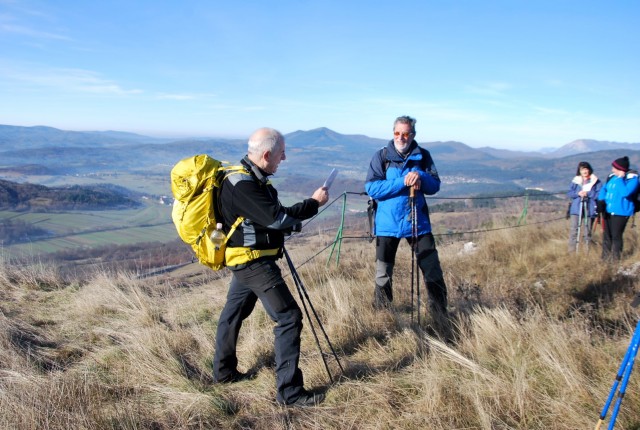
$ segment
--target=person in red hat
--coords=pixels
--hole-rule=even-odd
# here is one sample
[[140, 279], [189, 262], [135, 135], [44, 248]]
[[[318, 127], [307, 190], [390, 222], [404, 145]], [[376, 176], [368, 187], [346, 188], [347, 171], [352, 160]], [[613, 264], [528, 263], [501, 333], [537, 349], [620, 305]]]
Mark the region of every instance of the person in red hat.
[[638, 174], [634, 171], [630, 171], [629, 157], [625, 156], [612, 161], [612, 172], [604, 185], [601, 189], [598, 198], [598, 212], [603, 214], [604, 225], [602, 259], [616, 261], [620, 259], [623, 247], [623, 233], [629, 218], [635, 211], [635, 201], [639, 185]]

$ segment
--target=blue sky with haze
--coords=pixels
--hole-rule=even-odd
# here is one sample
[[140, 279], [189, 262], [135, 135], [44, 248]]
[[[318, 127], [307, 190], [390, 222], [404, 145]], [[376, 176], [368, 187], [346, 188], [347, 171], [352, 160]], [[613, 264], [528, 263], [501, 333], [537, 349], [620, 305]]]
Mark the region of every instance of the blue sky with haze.
[[406, 114], [417, 117], [418, 141], [457, 140], [474, 147], [488, 146], [520, 150], [559, 146], [580, 138], [640, 143], [640, 1], [491, 0], [477, 1], [337, 1], [299, 0], [226, 2], [198, 0], [170, 1], [0, 0], [0, 123], [25, 126], [44, 125], [70, 130], [121, 130], [157, 136], [201, 136], [246, 137], [256, 128], [269, 125], [286, 133], [326, 126], [340, 133], [390, 138], [394, 117]]

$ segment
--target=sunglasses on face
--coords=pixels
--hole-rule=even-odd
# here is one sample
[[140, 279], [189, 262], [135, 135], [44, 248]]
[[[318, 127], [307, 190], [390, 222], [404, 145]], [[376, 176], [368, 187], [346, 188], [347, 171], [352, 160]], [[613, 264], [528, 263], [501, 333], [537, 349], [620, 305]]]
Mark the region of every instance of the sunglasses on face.
[[403, 132], [403, 133], [396, 131], [394, 131], [394, 136], [397, 137], [401, 136], [406, 139], [407, 138], [413, 134], [409, 132]]

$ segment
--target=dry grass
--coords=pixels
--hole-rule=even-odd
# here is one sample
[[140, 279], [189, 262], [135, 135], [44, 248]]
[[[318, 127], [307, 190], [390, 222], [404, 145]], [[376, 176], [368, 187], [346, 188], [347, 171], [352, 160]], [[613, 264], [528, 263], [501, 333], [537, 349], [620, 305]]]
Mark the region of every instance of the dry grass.
[[[327, 251], [299, 268], [299, 273], [345, 370], [342, 374], [332, 358], [328, 362], [337, 382], [330, 384], [307, 321], [303, 333], [301, 365], [308, 388], [327, 389], [328, 399], [319, 407], [300, 410], [278, 407], [274, 401], [272, 324], [259, 305], [242, 329], [239, 347], [240, 369], [257, 371], [257, 379], [228, 386], [211, 385], [210, 371], [217, 317], [224, 302], [228, 277], [173, 274], [141, 279], [130, 273], [99, 274], [83, 281], [62, 279], [54, 268], [37, 264], [19, 268], [0, 262], [0, 428], [35, 429], [317, 429], [589, 429], [595, 425], [637, 321], [637, 312], [628, 306], [638, 286], [638, 241], [636, 231], [628, 231], [625, 260], [613, 267], [600, 263], [598, 246], [578, 255], [567, 256], [565, 223], [500, 231], [476, 237], [477, 251], [465, 254], [461, 243], [442, 244], [440, 251], [457, 329], [455, 339], [446, 343], [434, 336], [426, 318], [419, 328], [409, 318], [410, 249], [401, 244], [396, 269], [396, 304], [390, 312], [374, 312], [371, 308], [375, 246], [363, 241], [344, 241], [339, 264], [327, 263]], [[640, 384], [633, 374], [618, 420], [618, 428], [640, 429]], [[287, 245], [296, 265], [306, 261], [334, 238], [320, 233]]]

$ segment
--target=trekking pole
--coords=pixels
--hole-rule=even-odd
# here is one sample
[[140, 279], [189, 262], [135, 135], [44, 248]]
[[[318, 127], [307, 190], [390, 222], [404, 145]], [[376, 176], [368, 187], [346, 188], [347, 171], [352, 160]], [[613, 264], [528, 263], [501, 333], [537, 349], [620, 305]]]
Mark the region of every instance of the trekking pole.
[[415, 263], [415, 281], [417, 297], [417, 320], [418, 326], [420, 326], [421, 320], [420, 312], [421, 308], [421, 300], [420, 277], [420, 273], [417, 256], [418, 238], [418, 228], [417, 211], [415, 199], [415, 192], [412, 207], [412, 253], [414, 257]]
[[591, 227], [592, 233], [597, 230], [596, 227], [596, 225], [601, 224], [601, 220], [602, 216], [600, 213], [597, 213], [596, 219], [594, 221]]
[[623, 359], [610, 392], [599, 419], [594, 430], [599, 430], [602, 423], [603, 423], [614, 396], [620, 384], [617, 399], [613, 409], [608, 429], [613, 430], [618, 412], [625, 393], [627, 384], [632, 371], [640, 340], [640, 322], [639, 320], [634, 333], [632, 339]]
[[584, 206], [583, 210], [584, 216], [584, 226], [585, 232], [587, 235], [585, 239], [585, 243], [587, 252], [588, 254], [589, 248], [589, 244], [591, 236], [591, 229], [589, 224], [591, 221], [588, 208], [588, 196], [584, 201]]
[[597, 232], [597, 225], [602, 225], [603, 220], [602, 218], [602, 214], [598, 213], [597, 214], [596, 218], [594, 221], [592, 225], [592, 232], [591, 234], [593, 239], [593, 235], [596, 230]]
[[580, 206], [579, 207], [578, 224], [576, 242], [576, 251], [577, 253], [579, 249], [580, 237], [582, 220], [583, 210], [583, 198], [581, 198]]
[[[413, 187], [410, 187], [410, 202], [411, 220], [412, 230], [411, 253], [411, 313], [411, 322], [413, 325], [414, 315], [414, 297], [415, 259], [415, 251], [414, 228], [415, 224], [414, 219], [415, 213], [415, 191]], [[419, 306], [418, 308], [418, 320], [419, 318]], [[418, 290], [419, 292], [419, 285]]]
[[286, 249], [283, 246], [283, 252], [295, 283], [301, 301], [308, 320], [322, 359], [331, 383], [335, 382], [334, 381], [327, 362], [324, 351], [323, 351], [312, 320], [310, 316], [308, 308], [310, 308], [320, 329], [322, 332], [326, 342], [330, 349], [342, 373], [344, 373], [344, 370], [318, 315], [310, 299], [306, 289]]
[[594, 235], [593, 235], [595, 227], [598, 221], [598, 217], [594, 217], [592, 218], [588, 218], [588, 222], [587, 227], [589, 230], [588, 240], [587, 245], [587, 252], [589, 253], [591, 249], [590, 245], [593, 240]]

